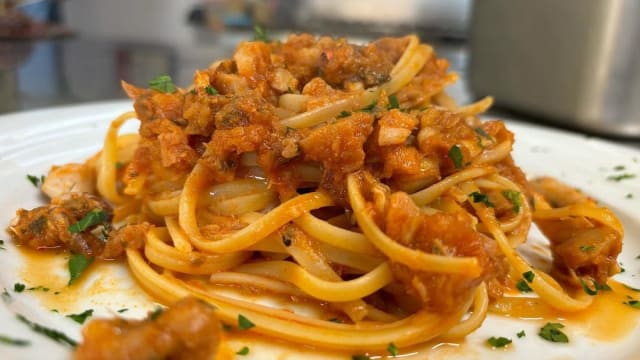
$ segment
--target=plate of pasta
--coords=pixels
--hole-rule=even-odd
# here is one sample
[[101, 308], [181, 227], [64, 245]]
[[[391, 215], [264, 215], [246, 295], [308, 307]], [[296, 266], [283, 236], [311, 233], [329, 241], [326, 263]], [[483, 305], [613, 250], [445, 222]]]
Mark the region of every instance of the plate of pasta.
[[296, 33], [278, 42], [259, 37], [239, 44], [234, 55], [195, 72], [193, 83], [181, 88], [164, 74], [145, 84], [121, 84], [131, 100], [47, 109], [1, 116], [0, 167], [5, 184], [0, 213], [7, 235], [0, 246], [0, 281], [4, 306], [0, 306], [0, 352], [3, 358], [110, 359], [144, 358], [193, 359], [290, 359], [483, 358], [632, 359], [640, 350], [633, 339], [640, 335], [639, 245], [640, 221], [636, 210], [640, 151], [596, 139], [509, 120], [483, 118], [492, 98], [460, 106], [444, 90], [458, 78], [433, 49], [413, 35], [354, 45], [345, 40]]

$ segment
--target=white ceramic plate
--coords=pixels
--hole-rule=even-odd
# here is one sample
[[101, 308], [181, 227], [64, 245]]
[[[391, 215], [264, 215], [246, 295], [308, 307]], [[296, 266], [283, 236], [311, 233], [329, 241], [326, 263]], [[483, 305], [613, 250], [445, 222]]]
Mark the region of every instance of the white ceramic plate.
[[[36, 270], [24, 271], [24, 260], [5, 235], [5, 250], [0, 250], [0, 293], [4, 287], [11, 297], [0, 306], [0, 335], [29, 340], [31, 344], [22, 348], [0, 343], [0, 359], [69, 359], [69, 349], [35, 333], [14, 317], [19, 313], [38, 323], [64, 332], [73, 338], [80, 340], [80, 326], [64, 316], [91, 308], [95, 310], [95, 315], [114, 316], [119, 309], [129, 309], [121, 316], [140, 317], [155, 306], [128, 277], [126, 269], [118, 264], [104, 266], [95, 276], [71, 291], [64, 289], [64, 283], [44, 294], [36, 291], [13, 292], [14, 283], [19, 282], [32, 286], [42, 285], [30, 283], [32, 272], [63, 278], [66, 271], [64, 259], [48, 261]], [[611, 207], [624, 223], [626, 231], [624, 249], [620, 259], [627, 271], [616, 279], [635, 286], [640, 285], [640, 260], [634, 259], [640, 252], [640, 182], [637, 178], [615, 182], [606, 179], [610, 175], [625, 172], [640, 175], [640, 151], [587, 137], [516, 122], [508, 121], [508, 127], [516, 133], [515, 159], [528, 176], [549, 175], [559, 178], [581, 189]], [[45, 201], [26, 179], [26, 174], [45, 175], [51, 165], [83, 160], [100, 149], [103, 137], [110, 121], [119, 114], [132, 108], [130, 102], [119, 101], [48, 109], [0, 116], [0, 224], [5, 229], [17, 208], [32, 208]], [[640, 343], [634, 341], [640, 334], [639, 326], [624, 338], [614, 342], [598, 342], [573, 331], [570, 344], [564, 345], [549, 343], [536, 336], [540, 322], [508, 319], [490, 316], [479, 330], [470, 335], [462, 345], [444, 344], [431, 351], [433, 358], [486, 359], [633, 359], [640, 353]], [[514, 345], [507, 350], [491, 350], [484, 343], [489, 336], [506, 336], [514, 339]], [[277, 355], [258, 343], [244, 359], [272, 359]], [[289, 352], [279, 359], [300, 359], [301, 353]], [[526, 330], [527, 337], [518, 340], [515, 335], [520, 330]], [[539, 242], [539, 234], [534, 232], [531, 236]], [[135, 123], [127, 129], [135, 132]], [[614, 170], [623, 165], [625, 170]]]

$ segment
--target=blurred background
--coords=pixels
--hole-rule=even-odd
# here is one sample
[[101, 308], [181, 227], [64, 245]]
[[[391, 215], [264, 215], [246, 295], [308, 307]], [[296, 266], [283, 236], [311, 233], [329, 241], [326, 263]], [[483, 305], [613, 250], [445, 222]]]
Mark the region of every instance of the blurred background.
[[268, 30], [272, 39], [284, 38], [290, 31], [343, 36], [362, 42], [383, 35], [400, 35], [413, 32], [434, 46], [439, 56], [449, 59], [451, 70], [459, 73], [461, 81], [448, 91], [462, 104], [487, 95], [497, 98], [493, 113], [620, 139], [640, 141], [640, 0], [544, 0], [534, 1], [488, 0], [263, 0], [0, 0], [0, 114], [57, 105], [125, 98], [119, 84], [120, 78], [142, 87], [159, 74], [169, 74], [180, 87], [188, 85], [195, 69], [204, 68], [214, 60], [231, 55], [237, 42], [253, 38], [253, 24], [260, 24]]

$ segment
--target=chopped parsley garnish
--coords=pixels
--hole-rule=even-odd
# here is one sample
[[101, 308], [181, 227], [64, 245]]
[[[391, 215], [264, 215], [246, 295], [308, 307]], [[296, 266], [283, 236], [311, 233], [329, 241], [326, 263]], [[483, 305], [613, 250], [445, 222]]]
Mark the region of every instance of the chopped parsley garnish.
[[609, 285], [605, 284], [600, 284], [594, 281], [593, 282], [594, 287], [593, 289], [588, 286], [589, 285], [585, 283], [583, 279], [579, 280], [583, 288], [583, 289], [588, 295], [593, 296], [597, 295], [599, 291], [610, 291], [611, 289]]
[[256, 325], [247, 318], [241, 314], [239, 314], [238, 317], [238, 328], [241, 330], [247, 330], [255, 326]]
[[267, 42], [271, 41], [265, 29], [259, 25], [255, 25], [254, 28], [254, 40], [257, 41]]
[[370, 112], [375, 108], [377, 104], [377, 100], [373, 100], [370, 104], [363, 108], [358, 111], [361, 111], [366, 112]]
[[345, 110], [341, 111], [336, 117], [337, 118], [342, 118], [347, 117], [351, 115], [351, 113]]
[[28, 227], [30, 231], [36, 234], [41, 234], [44, 229], [47, 223], [47, 218], [44, 216], [40, 216], [29, 224]]
[[245, 346], [240, 349], [240, 350], [235, 353], [238, 355], [245, 356], [249, 354], [250, 350], [247, 346]]
[[361, 354], [357, 354], [352, 356], [352, 360], [370, 360], [370, 357], [367, 355]]
[[524, 330], [522, 330], [516, 334], [518, 338], [521, 338], [526, 336], [526, 334]]
[[5, 242], [4, 244], [4, 240], [0, 240], [0, 250], [6, 250], [6, 248], [4, 246]]
[[93, 309], [88, 309], [83, 312], [78, 314], [73, 314], [67, 315], [65, 316], [69, 318], [80, 324], [83, 324], [86, 320], [88, 318], [92, 316], [93, 314]]
[[39, 177], [35, 175], [27, 174], [26, 176], [28, 180], [32, 183], [34, 187], [38, 188], [39, 187], [43, 184], [45, 180], [45, 176], [44, 175], [40, 175]]
[[26, 340], [11, 338], [5, 335], [0, 334], [0, 343], [5, 344], [17, 346], [26, 346], [30, 345], [30, 342]]
[[631, 193], [627, 193], [625, 197], [628, 199], [629, 199], [633, 198], [633, 194]]
[[637, 309], [640, 309], [640, 301], [634, 299], [630, 299], [627, 301], [622, 303], [624, 304]]
[[72, 285], [88, 267], [92, 263], [94, 258], [90, 257], [86, 257], [82, 254], [75, 253], [70, 256], [68, 263], [68, 266], [70, 277], [68, 285]]
[[18, 293], [20, 293], [24, 291], [26, 287], [24, 284], [20, 283], [15, 283], [14, 286], [14, 291]]
[[618, 182], [627, 179], [632, 179], [636, 177], [636, 175], [635, 174], [627, 173], [622, 173], [624, 174], [612, 175], [608, 176], [606, 180]]
[[554, 342], [565, 343], [569, 342], [568, 336], [559, 329], [564, 328], [564, 325], [560, 323], [550, 323], [548, 322], [541, 328], [538, 334], [542, 338], [548, 341]]
[[533, 282], [535, 275], [536, 274], [532, 271], [528, 271], [522, 274], [523, 278], [519, 280], [516, 284], [516, 288], [522, 292], [531, 292], [534, 290], [527, 284]]
[[123, 313], [128, 311], [130, 309], [126, 308], [123, 308], [116, 311], [119, 313]]
[[124, 168], [124, 163], [120, 162], [121, 161], [116, 161], [115, 165], [115, 169], [118, 170], [120, 170], [123, 166]]
[[512, 211], [517, 214], [519, 212], [522, 205], [521, 198], [521, 193], [517, 191], [513, 190], [504, 190], [502, 193], [503, 196], [512, 203]]
[[527, 282], [532, 283], [533, 280], [535, 276], [535, 273], [532, 271], [528, 271], [522, 274], [523, 278], [527, 280]]
[[527, 283], [524, 279], [520, 279], [516, 284], [516, 287], [519, 291], [524, 292], [532, 292], [533, 290]]
[[335, 318], [332, 318], [328, 319], [328, 321], [336, 323], [343, 323], [343, 321], [339, 319], [334, 317]]
[[149, 314], [148, 318], [151, 320], [155, 320], [164, 312], [164, 308], [163, 308], [159, 306]]
[[149, 88], [160, 92], [167, 93], [173, 93], [178, 89], [173, 82], [171, 77], [168, 75], [160, 75], [153, 79], [149, 83]]
[[222, 329], [227, 332], [231, 331], [233, 329], [232, 325], [227, 324], [223, 322], [222, 325]]
[[497, 348], [501, 348], [506, 346], [512, 343], [512, 340], [508, 338], [502, 337], [498, 337], [498, 338], [491, 336], [487, 341], [488, 344], [492, 347]]
[[626, 288], [635, 292], [640, 292], [640, 289], [638, 288], [633, 287], [625, 284], [623, 284], [625, 288]]
[[625, 166], [623, 165], [618, 165], [614, 167], [613, 170], [618, 171], [620, 171], [625, 170]]
[[475, 128], [474, 131], [480, 136], [484, 138], [489, 140], [494, 141], [494, 140], [483, 128], [479, 127], [477, 128]]
[[79, 233], [84, 231], [96, 225], [104, 223], [108, 221], [108, 214], [103, 210], [96, 208], [87, 213], [81, 220], [73, 224], [68, 227], [68, 231], [71, 233]]
[[468, 196], [471, 197], [474, 203], [482, 203], [486, 206], [489, 207], [493, 207], [495, 206], [489, 199], [487, 195], [476, 191], [469, 194]]
[[41, 325], [33, 322], [27, 319], [22, 315], [18, 314], [17, 319], [24, 323], [31, 328], [34, 332], [42, 334], [59, 343], [65, 344], [72, 347], [77, 347], [77, 342], [69, 337], [65, 334], [61, 332]]
[[394, 95], [390, 95], [388, 98], [388, 104], [387, 109], [391, 110], [392, 109], [399, 109], [399, 102], [396, 96]]
[[394, 357], [398, 355], [398, 347], [392, 342], [388, 344], [387, 349], [388, 353]]
[[595, 250], [595, 246], [591, 245], [583, 245], [579, 247], [580, 251], [585, 252], [590, 252], [594, 250]]
[[46, 287], [42, 286], [35, 286], [37, 287], [33, 287], [27, 288], [27, 290], [32, 291], [39, 291], [48, 292], [50, 289]]
[[205, 87], [205, 90], [208, 95], [216, 95], [220, 93], [213, 87], [209, 85]]
[[463, 167], [463, 155], [460, 146], [456, 144], [451, 147], [448, 153], [449, 158], [452, 160], [456, 169], [459, 169]]

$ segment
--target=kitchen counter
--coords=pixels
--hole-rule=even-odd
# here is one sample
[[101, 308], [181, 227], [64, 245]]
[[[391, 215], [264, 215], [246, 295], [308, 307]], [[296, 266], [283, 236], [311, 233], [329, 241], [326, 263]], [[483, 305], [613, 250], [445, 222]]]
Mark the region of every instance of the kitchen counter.
[[[32, 109], [70, 104], [127, 98], [120, 87], [120, 79], [139, 86], [146, 86], [149, 80], [160, 74], [170, 74], [178, 86], [188, 86], [195, 70], [207, 67], [214, 60], [230, 56], [238, 42], [253, 37], [251, 32], [230, 32], [222, 34], [194, 34], [196, 41], [178, 46], [159, 44], [77, 37], [72, 37], [32, 42], [0, 41], [0, 114]], [[431, 42], [439, 55], [449, 60], [451, 70], [459, 73], [460, 81], [448, 88], [448, 92], [461, 104], [470, 103], [474, 98], [467, 88], [466, 81], [467, 48], [463, 42]], [[545, 124], [544, 119], [535, 119], [519, 114], [512, 114], [500, 109], [492, 109], [488, 117], [504, 117]], [[616, 140], [630, 145], [640, 147], [640, 141]], [[276, 39], [285, 34], [273, 34]]]

